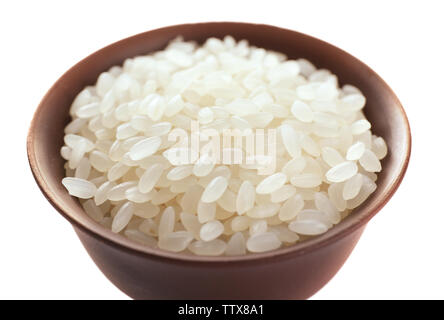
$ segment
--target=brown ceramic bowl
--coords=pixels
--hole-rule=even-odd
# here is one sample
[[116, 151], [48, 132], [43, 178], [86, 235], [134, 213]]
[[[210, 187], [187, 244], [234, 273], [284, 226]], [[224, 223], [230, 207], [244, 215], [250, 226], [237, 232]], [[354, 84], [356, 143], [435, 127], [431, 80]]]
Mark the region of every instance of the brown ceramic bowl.
[[[386, 204], [400, 184], [408, 164], [411, 146], [411, 140], [408, 121], [400, 102], [386, 83], [366, 65], [347, 53], [325, 42], [297, 32], [266, 25], [224, 22], [172, 26], [147, 32], [122, 40], [96, 52], [75, 65], [58, 80], [44, 97], [35, 114], [31, 125], [27, 142], [28, 156], [33, 175], [41, 190], [48, 200], [73, 226], [84, 246], [97, 265], [114, 284], [132, 298], [141, 299], [304, 299], [310, 297], [328, 282], [342, 266], [355, 246], [369, 220]], [[327, 68], [337, 75], [341, 84], [352, 84], [360, 88], [367, 98], [365, 113], [372, 124], [374, 132], [384, 138], [389, 148], [389, 155], [383, 160], [383, 169], [378, 178], [376, 191], [368, 200], [345, 219], [326, 233], [307, 241], [271, 252], [234, 257], [201, 257], [171, 253], [143, 246], [116, 234], [96, 223], [85, 214], [78, 201], [69, 195], [60, 182], [64, 176], [63, 160], [58, 153], [63, 143], [64, 129], [69, 120], [68, 110], [76, 94], [85, 86], [94, 84], [99, 74], [114, 65], [121, 64], [125, 58], [141, 55], [164, 48], [167, 43], [178, 35], [201, 42], [210, 37], [223, 37], [230, 34], [237, 39], [247, 39], [251, 44], [284, 53], [291, 58], [307, 58], [320, 68]]]

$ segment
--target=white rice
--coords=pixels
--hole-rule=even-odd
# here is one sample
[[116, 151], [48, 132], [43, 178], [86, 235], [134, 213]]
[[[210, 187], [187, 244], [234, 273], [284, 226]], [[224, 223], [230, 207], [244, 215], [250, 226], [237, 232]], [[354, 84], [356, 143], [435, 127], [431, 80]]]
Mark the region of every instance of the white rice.
[[[326, 232], [367, 199], [376, 188], [376, 173], [382, 171], [381, 160], [389, 153], [384, 139], [371, 134], [371, 124], [362, 113], [366, 100], [358, 88], [350, 85], [339, 87], [337, 77], [328, 70], [318, 69], [306, 59], [289, 60], [282, 54], [251, 46], [244, 40], [237, 42], [229, 35], [223, 39], [210, 38], [202, 46], [176, 38], [165, 50], [125, 60], [123, 64], [100, 74], [95, 85], [87, 87], [77, 95], [70, 109], [72, 120], [65, 128], [65, 144], [61, 149], [61, 155], [66, 161], [66, 177], [61, 182], [71, 195], [79, 198], [86, 213], [98, 223], [140, 244], [173, 252], [186, 252], [197, 255], [240, 255], [274, 250]], [[276, 165], [275, 170], [264, 175], [261, 169], [271, 159], [254, 155], [252, 163], [216, 164], [210, 155], [211, 143], [202, 143], [199, 157], [186, 164], [178, 162], [176, 155], [180, 152], [192, 153], [188, 143], [194, 139], [209, 141], [204, 135], [182, 137], [172, 142], [168, 138], [180, 129], [189, 134], [194, 121], [200, 125], [200, 130], [213, 129], [220, 133], [227, 129], [239, 129], [247, 139], [257, 129], [276, 129], [275, 155]], [[247, 155], [243, 147], [233, 146], [222, 150], [223, 155]]]

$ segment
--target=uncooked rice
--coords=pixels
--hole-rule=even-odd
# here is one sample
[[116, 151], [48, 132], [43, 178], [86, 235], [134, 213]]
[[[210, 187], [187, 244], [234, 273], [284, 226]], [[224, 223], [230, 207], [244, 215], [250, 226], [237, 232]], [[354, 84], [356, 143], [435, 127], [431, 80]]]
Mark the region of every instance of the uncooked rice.
[[[171, 42], [165, 50], [125, 60], [122, 66], [115, 66], [99, 75], [95, 86], [87, 86], [77, 95], [70, 109], [72, 120], [66, 127], [61, 155], [66, 161], [66, 177], [61, 182], [72, 196], [79, 198], [84, 210], [92, 219], [115, 232], [141, 244], [173, 252], [212, 256], [257, 253], [278, 249], [324, 233], [342, 220], [355, 208], [362, 204], [376, 188], [376, 173], [381, 171], [381, 161], [388, 153], [386, 142], [370, 132], [371, 125], [362, 112], [367, 101], [358, 88], [348, 85], [339, 88], [337, 77], [328, 70], [318, 69], [306, 59], [288, 60], [283, 54], [248, 45], [247, 40], [237, 41], [230, 35], [222, 39], [210, 38], [201, 46], [178, 38]], [[226, 129], [238, 129], [251, 134], [255, 129], [276, 129], [276, 166], [274, 172], [265, 175], [260, 172], [260, 165], [213, 163], [202, 145], [199, 158], [188, 164], [179, 163], [173, 156], [183, 146], [168, 140], [168, 135], [177, 127], [190, 133], [192, 121], [197, 121], [202, 128], [211, 128], [221, 133]], [[231, 148], [223, 151], [234, 154], [243, 150]]]

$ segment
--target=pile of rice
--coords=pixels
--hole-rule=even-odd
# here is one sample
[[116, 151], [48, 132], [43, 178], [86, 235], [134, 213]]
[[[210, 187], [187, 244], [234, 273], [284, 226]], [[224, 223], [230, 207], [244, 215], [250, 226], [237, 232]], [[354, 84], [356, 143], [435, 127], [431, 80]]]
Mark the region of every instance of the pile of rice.
[[[71, 195], [77, 197], [90, 217], [107, 228], [137, 242], [170, 251], [206, 255], [239, 255], [274, 250], [326, 232], [367, 199], [376, 188], [376, 173], [381, 170], [380, 160], [387, 155], [387, 147], [383, 139], [371, 134], [371, 125], [362, 112], [366, 99], [358, 89], [350, 85], [339, 88], [337, 77], [326, 69], [316, 69], [307, 59], [289, 60], [282, 54], [251, 46], [244, 40], [237, 42], [229, 35], [222, 40], [211, 38], [202, 46], [176, 38], [165, 50], [126, 60], [122, 66], [116, 66], [100, 75], [95, 86], [87, 87], [78, 94], [69, 110], [73, 120], [65, 127], [65, 144], [61, 149], [61, 155], [66, 161], [66, 177], [61, 181]], [[263, 175], [259, 159], [255, 164], [227, 164], [209, 162], [205, 152], [205, 143], [201, 143], [200, 157], [191, 164], [177, 164], [170, 155], [181, 148], [187, 148], [187, 141], [169, 141], [168, 134], [177, 128], [190, 132], [192, 121], [198, 121], [201, 129], [213, 129], [221, 133], [226, 129], [240, 129], [245, 137], [254, 134], [256, 129], [276, 129], [276, 169]]]

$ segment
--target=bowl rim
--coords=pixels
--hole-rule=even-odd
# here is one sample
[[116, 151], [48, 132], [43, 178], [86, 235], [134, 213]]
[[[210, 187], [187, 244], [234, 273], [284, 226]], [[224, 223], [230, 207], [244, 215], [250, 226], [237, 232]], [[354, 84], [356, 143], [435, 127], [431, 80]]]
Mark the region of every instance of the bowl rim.
[[[245, 263], [255, 261], [266, 261], [278, 257], [283, 259], [306, 254], [337, 241], [359, 229], [364, 227], [367, 223], [390, 199], [398, 188], [405, 175], [409, 163], [411, 151], [411, 131], [407, 115], [395, 93], [381, 77], [367, 65], [347, 52], [327, 42], [303, 33], [293, 30], [266, 24], [262, 24], [228, 21], [219, 22], [203, 22], [172, 25], [143, 32], [112, 43], [92, 53], [78, 62], [64, 73], [51, 87], [44, 96], [35, 111], [30, 125], [27, 137], [27, 154], [30, 167], [35, 180], [41, 191], [54, 208], [74, 226], [91, 235], [100, 241], [105, 242], [120, 249], [129, 250], [136, 254], [148, 256], [152, 259], [166, 259], [173, 263], [209, 263], [213, 264], [236, 263]], [[337, 50], [364, 66], [372, 77], [374, 77], [386, 87], [395, 100], [394, 107], [399, 109], [404, 125], [406, 140], [405, 153], [400, 166], [397, 166], [396, 178], [388, 184], [387, 192], [376, 202], [357, 215], [349, 217], [354, 221], [346, 227], [340, 228], [341, 222], [323, 234], [295, 244], [268, 252], [248, 254], [236, 256], [200, 256], [189, 254], [169, 252], [158, 248], [153, 248], [140, 244], [115, 233], [94, 221], [88, 216], [80, 217], [71, 214], [65, 207], [63, 200], [57, 196], [57, 192], [50, 188], [40, 170], [36, 155], [34, 140], [34, 132], [40, 115], [47, 99], [53, 91], [57, 90], [61, 81], [92, 56], [102, 53], [126, 42], [142, 38], [148, 33], [165, 31], [169, 29], [199, 25], [227, 25], [252, 26], [294, 33], [298, 36], [305, 37]]]

